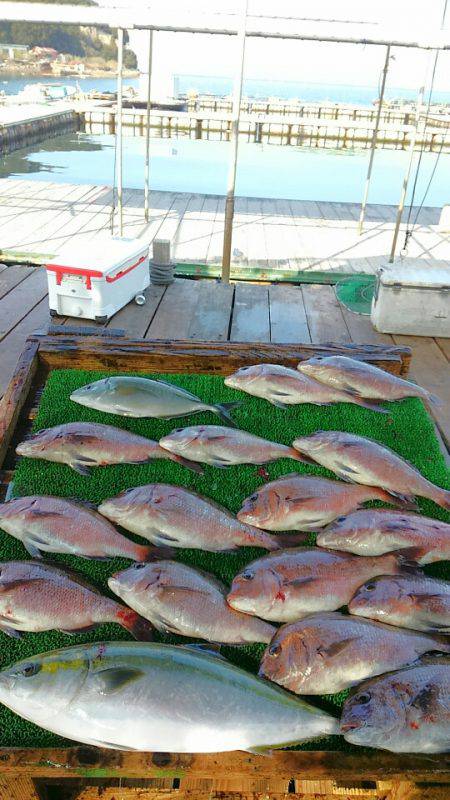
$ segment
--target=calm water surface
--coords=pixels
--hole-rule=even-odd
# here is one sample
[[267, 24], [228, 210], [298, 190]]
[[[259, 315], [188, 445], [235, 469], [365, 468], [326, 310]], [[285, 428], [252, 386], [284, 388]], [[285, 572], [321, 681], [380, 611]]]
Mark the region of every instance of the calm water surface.
[[[236, 193], [245, 196], [345, 202], [359, 202], [362, 196], [368, 160], [368, 151], [349, 151], [345, 153], [335, 151], [272, 145], [242, 144], [240, 144]], [[92, 135], [75, 133], [57, 137], [29, 148], [16, 151], [0, 160], [0, 176], [57, 182], [98, 184], [111, 186], [113, 182], [114, 156], [114, 137], [109, 135]], [[230, 148], [227, 142], [151, 139], [151, 189], [220, 194], [225, 194]], [[407, 152], [381, 150], [376, 153], [370, 197], [372, 203], [397, 204], [407, 160]], [[124, 141], [124, 187], [143, 188], [144, 157], [144, 138], [126, 137]], [[438, 206], [448, 202], [448, 187], [450, 183], [450, 154], [442, 154], [434, 180], [425, 204]], [[437, 155], [424, 153], [415, 201], [420, 201]]]

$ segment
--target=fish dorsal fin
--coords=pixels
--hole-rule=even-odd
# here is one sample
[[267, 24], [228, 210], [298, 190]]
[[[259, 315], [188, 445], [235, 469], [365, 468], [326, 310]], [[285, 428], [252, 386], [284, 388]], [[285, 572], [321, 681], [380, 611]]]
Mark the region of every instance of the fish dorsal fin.
[[143, 677], [145, 673], [139, 669], [128, 667], [120, 667], [116, 666], [99, 671], [95, 675], [95, 683], [99, 694], [104, 695], [114, 694], [131, 683]]

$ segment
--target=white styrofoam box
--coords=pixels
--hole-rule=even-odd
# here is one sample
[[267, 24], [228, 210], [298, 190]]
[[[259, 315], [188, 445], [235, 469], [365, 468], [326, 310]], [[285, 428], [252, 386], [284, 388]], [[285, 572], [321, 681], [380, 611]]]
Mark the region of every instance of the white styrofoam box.
[[79, 317], [104, 322], [134, 298], [138, 297], [149, 285], [149, 246], [138, 240], [115, 237], [102, 234], [87, 242], [81, 242], [77, 245], [71, 244], [62, 248], [54, 259], [46, 264], [48, 285], [50, 314]]
[[380, 332], [422, 336], [450, 337], [450, 265], [436, 266], [417, 264], [399, 264], [379, 270], [375, 295], [372, 302], [371, 319], [376, 330]]
[[438, 226], [438, 230], [443, 233], [447, 233], [450, 232], [450, 205], [444, 205], [441, 212]]

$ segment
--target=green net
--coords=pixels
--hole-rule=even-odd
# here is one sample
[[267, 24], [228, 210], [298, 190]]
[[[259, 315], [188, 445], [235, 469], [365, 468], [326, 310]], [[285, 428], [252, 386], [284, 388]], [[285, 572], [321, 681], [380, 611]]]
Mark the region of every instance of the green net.
[[363, 315], [370, 315], [373, 295], [375, 291], [376, 277], [371, 275], [354, 275], [356, 276], [347, 277], [337, 282], [335, 287], [336, 297], [343, 306], [353, 312]]

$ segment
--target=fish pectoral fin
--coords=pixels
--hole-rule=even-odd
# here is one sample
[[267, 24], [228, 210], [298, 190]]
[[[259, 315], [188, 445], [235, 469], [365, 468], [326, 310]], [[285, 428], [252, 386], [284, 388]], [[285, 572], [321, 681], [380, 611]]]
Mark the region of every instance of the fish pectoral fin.
[[281, 409], [286, 410], [290, 408], [289, 404], [284, 403], [278, 400], [272, 399], [269, 401], [276, 407]]
[[119, 691], [126, 686], [144, 676], [145, 673], [141, 670], [137, 669], [122, 667], [111, 667], [96, 673], [95, 677], [98, 693], [102, 695], [108, 695]]
[[300, 578], [294, 579], [290, 581], [284, 582], [284, 586], [289, 586], [297, 588], [301, 586], [304, 586], [317, 580], [313, 577], [306, 577], [304, 578]]
[[171, 633], [177, 635], [183, 635], [177, 627], [173, 626], [171, 622], [160, 615], [152, 616], [151, 623], [160, 633]]
[[[0, 582], [0, 592], [8, 592], [18, 588], [22, 588], [36, 583], [36, 579], [30, 578], [25, 579], [20, 579], [2, 582]], [[41, 585], [46, 585], [45, 581], [37, 581], [43, 584]], [[0, 621], [2, 618], [0, 616]]]
[[[23, 637], [23, 633], [13, 627], [14, 620], [8, 620], [4, 617], [0, 617], [0, 629], [7, 635], [12, 638], [16, 639], [20, 639]], [[9, 624], [12, 623], [12, 626]]]
[[78, 461], [74, 461], [69, 464], [70, 467], [81, 475], [86, 477], [90, 477], [91, 472], [90, 468], [84, 464]]
[[357, 640], [357, 637], [350, 637], [333, 643], [327, 647], [319, 647], [317, 652], [321, 657], [325, 658], [330, 657], [334, 657], [338, 655], [350, 645]]
[[181, 645], [184, 649], [191, 650], [195, 652], [200, 652], [205, 654], [226, 661], [220, 650], [220, 645], [216, 645], [212, 643], [202, 643], [194, 642]]
[[159, 531], [152, 531], [151, 536], [151, 540], [157, 545], [170, 545], [174, 543], [179, 544], [179, 540], [175, 537], [173, 537], [166, 533], [158, 530]]
[[39, 548], [44, 548], [48, 545], [44, 540], [34, 535], [30, 535], [23, 539], [23, 544], [28, 553], [34, 558], [42, 559], [42, 555]]

